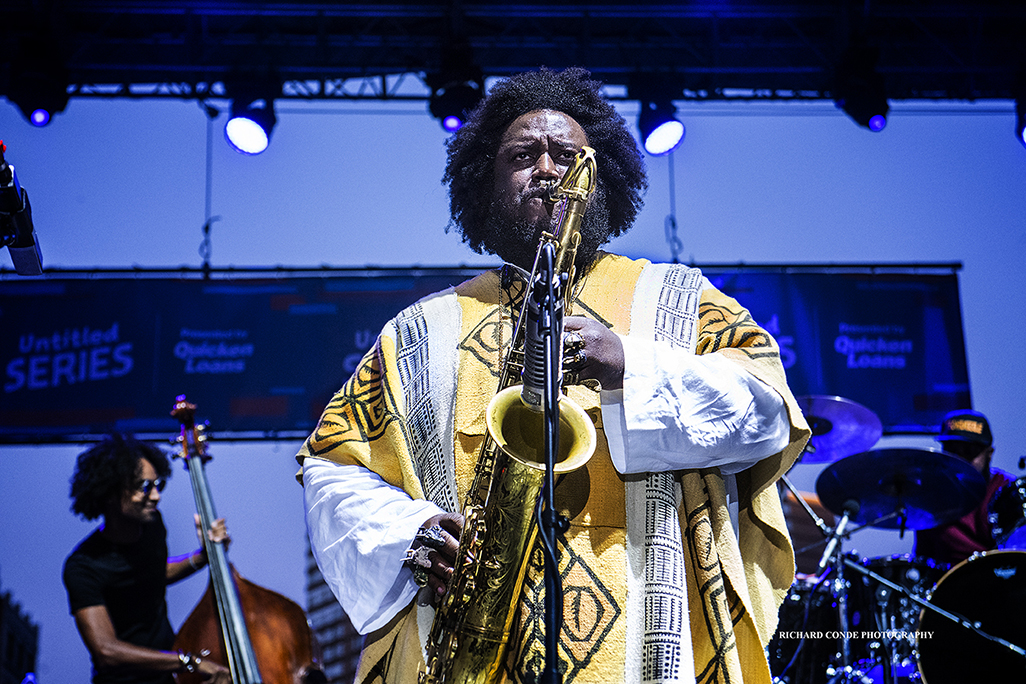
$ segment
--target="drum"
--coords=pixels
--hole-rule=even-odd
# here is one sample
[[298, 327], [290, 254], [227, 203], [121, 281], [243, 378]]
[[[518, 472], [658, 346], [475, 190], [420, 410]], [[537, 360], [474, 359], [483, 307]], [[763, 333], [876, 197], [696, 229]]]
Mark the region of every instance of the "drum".
[[[1026, 633], [1022, 621], [1026, 611], [1026, 551], [998, 550], [975, 555], [955, 566], [944, 575], [930, 593], [929, 600], [933, 605], [979, 624], [979, 630], [1008, 641], [1020, 647], [1026, 647]], [[918, 668], [926, 684], [965, 684], [969, 682], [1026, 682], [1026, 658], [929, 609], [923, 609], [920, 616], [916, 647], [918, 655]]]
[[[915, 634], [919, 624], [920, 607], [906, 593], [892, 588], [871, 577], [848, 570], [846, 575], [851, 585], [849, 596], [849, 627], [854, 637], [851, 643], [851, 653], [857, 667], [873, 682], [884, 681], [882, 669], [888, 666], [896, 682], [906, 681], [916, 675]], [[926, 558], [906, 554], [869, 559], [863, 562], [867, 568], [917, 597], [925, 599], [929, 591], [945, 573], [946, 567]]]
[[1009, 549], [1026, 550], [1026, 478], [1020, 478], [1000, 488], [988, 507], [988, 519], [991, 526], [991, 532], [998, 549]]
[[827, 669], [837, 654], [837, 640], [827, 637], [827, 632], [837, 632], [839, 623], [836, 606], [831, 592], [832, 580], [821, 581], [817, 578], [802, 578], [795, 581], [781, 606], [778, 616], [778, 629], [768, 647], [767, 652], [774, 681], [783, 684], [825, 684], [827, 680]]

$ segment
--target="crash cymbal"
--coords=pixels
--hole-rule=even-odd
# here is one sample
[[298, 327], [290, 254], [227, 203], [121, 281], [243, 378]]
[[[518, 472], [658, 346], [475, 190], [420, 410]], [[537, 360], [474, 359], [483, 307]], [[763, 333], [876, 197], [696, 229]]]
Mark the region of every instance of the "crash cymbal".
[[872, 410], [854, 401], [837, 396], [810, 395], [797, 397], [797, 401], [812, 431], [812, 436], [800, 462], [807, 463], [828, 463], [870, 449], [877, 443], [882, 435], [882, 423]]
[[[986, 486], [982, 475], [969, 463], [957, 457], [937, 450], [905, 448], [888, 448], [872, 450], [846, 457], [826, 467], [817, 479], [816, 489], [822, 503], [835, 514], [842, 516], [846, 502], [853, 500], [859, 503], [859, 512], [851, 519], [858, 524], [887, 529], [927, 529], [958, 519], [976, 507], [983, 498]], [[893, 517], [879, 521], [889, 515]]]

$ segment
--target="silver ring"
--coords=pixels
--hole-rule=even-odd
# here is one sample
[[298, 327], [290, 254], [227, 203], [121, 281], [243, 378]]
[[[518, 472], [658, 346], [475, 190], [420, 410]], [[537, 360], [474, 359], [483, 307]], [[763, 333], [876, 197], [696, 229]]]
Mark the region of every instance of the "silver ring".
[[433, 525], [426, 529], [419, 530], [414, 537], [426, 546], [433, 548], [439, 548], [444, 547], [446, 542], [444, 530], [438, 525]]
[[429, 555], [432, 549], [426, 546], [421, 546], [414, 551], [411, 560], [417, 567], [429, 568], [433, 565]]
[[579, 370], [587, 364], [588, 358], [584, 349], [582, 348], [566, 359], [566, 366], [573, 370]]
[[564, 333], [563, 340], [564, 346], [564, 350], [568, 353], [574, 352], [584, 348], [585, 342], [582, 336], [576, 331], [569, 331]]

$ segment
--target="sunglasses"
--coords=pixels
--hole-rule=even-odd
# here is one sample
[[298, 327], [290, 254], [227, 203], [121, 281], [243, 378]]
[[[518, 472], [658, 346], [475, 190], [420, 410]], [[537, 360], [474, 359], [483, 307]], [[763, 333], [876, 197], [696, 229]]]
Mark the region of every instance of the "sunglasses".
[[159, 492], [163, 491], [166, 485], [166, 481], [162, 478], [158, 478], [153, 480], [146, 479], [141, 481], [136, 485], [135, 490], [136, 492], [140, 492], [146, 496], [149, 496], [152, 490], [155, 489]]

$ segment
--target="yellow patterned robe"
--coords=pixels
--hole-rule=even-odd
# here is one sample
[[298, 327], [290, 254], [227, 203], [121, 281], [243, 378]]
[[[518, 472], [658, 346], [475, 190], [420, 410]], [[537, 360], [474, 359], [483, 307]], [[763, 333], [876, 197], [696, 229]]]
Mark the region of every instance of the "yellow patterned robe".
[[[787, 386], [776, 343], [736, 301], [711, 288], [704, 288], [696, 304], [694, 353], [720, 353], [781, 393], [791, 420], [790, 446], [737, 475], [739, 535], [735, 536], [727, 507], [725, 482], [717, 468], [679, 470], [669, 478], [683, 501], [676, 513], [683, 536], [684, 587], [696, 681], [711, 684], [770, 682], [764, 649], [775, 629], [778, 607], [794, 577], [793, 553], [774, 483], [798, 457], [810, 432]], [[348, 383], [336, 394], [296, 459], [314, 457], [367, 467], [414, 498], [429, 498], [450, 511], [464, 498], [485, 431], [484, 409], [496, 389], [501, 347], [511, 337], [510, 308], [497, 272], [486, 273], [455, 288], [460, 314], [453, 414], [451, 445], [443, 445], [453, 464], [428, 463], [430, 431], [411, 417], [426, 400], [417, 398], [407, 370], [418, 354], [400, 333], [383, 334]], [[663, 681], [666, 674], [654, 671], [647, 657], [639, 666], [637, 645], [628, 643], [626, 568], [628, 564], [627, 510], [631, 476], [620, 475], [613, 467], [604, 435], [598, 393], [575, 385], [567, 392], [595, 421], [600, 445], [586, 467], [565, 476], [556, 487], [556, 505], [572, 522], [560, 548], [564, 593], [564, 626], [559, 640], [563, 682], [620, 682], [630, 670], [632, 679]], [[414, 683], [423, 665], [422, 643], [432, 610], [410, 604], [387, 625], [368, 636], [356, 681]], [[648, 263], [605, 254], [588, 274], [572, 313], [596, 318], [617, 333], [630, 334], [635, 285]], [[543, 566], [536, 546], [522, 596], [520, 616], [508, 653], [505, 681], [530, 682], [543, 664]]]

